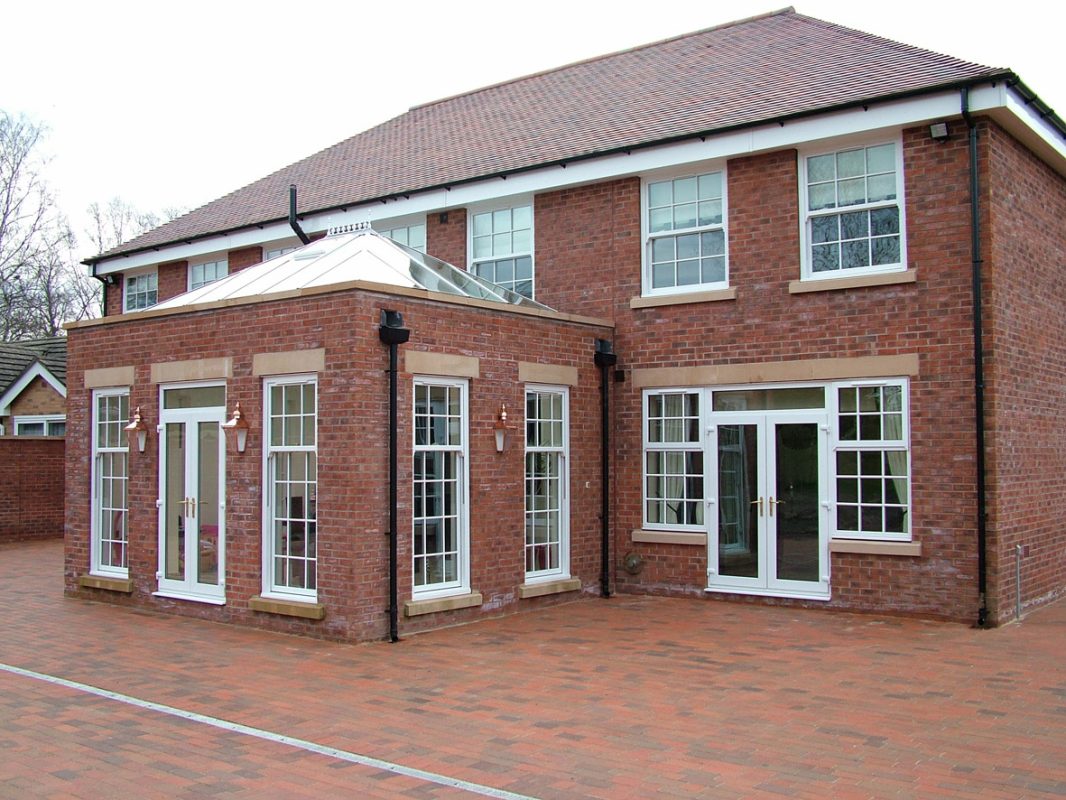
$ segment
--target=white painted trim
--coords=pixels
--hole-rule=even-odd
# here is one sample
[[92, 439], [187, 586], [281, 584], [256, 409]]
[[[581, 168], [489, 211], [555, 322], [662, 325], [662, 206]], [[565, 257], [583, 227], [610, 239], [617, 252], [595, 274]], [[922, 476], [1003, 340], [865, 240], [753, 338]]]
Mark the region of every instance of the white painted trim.
[[[528, 206], [530, 210], [530, 244], [528, 255], [531, 261], [531, 299], [535, 298], [537, 282], [536, 273], [536, 218], [535, 202], [533, 194], [526, 196], [512, 197], [504, 201], [486, 201], [479, 204], [471, 204], [467, 206], [466, 223], [466, 270], [472, 274], [476, 274], [474, 269], [476, 264], [509, 259], [516, 260], [527, 255], [526, 251], [516, 251], [512, 249], [511, 253], [478, 258], [474, 257], [474, 218], [478, 215], [499, 211], [508, 210], [512, 212], [512, 226], [510, 230], [513, 236], [513, 212], [515, 208]], [[512, 274], [512, 284], [517, 283]]]
[[[799, 230], [800, 252], [800, 280], [803, 284], [873, 275], [885, 275], [905, 272], [908, 266], [905, 182], [902, 134], [898, 132], [892, 137], [851, 137], [826, 144], [816, 148], [802, 148], [797, 152]], [[840, 269], [818, 273], [812, 272], [811, 243], [809, 239], [809, 223], [814, 217], [840, 215], [855, 211], [866, 211], [891, 207], [887, 201], [876, 204], [865, 203], [854, 206], [839, 206], [813, 213], [808, 209], [807, 159], [817, 156], [836, 154], [842, 151], [875, 146], [890, 143], [894, 145], [896, 168], [896, 203], [899, 213], [900, 261], [893, 264]]]
[[46, 414], [44, 415], [21, 415], [12, 417], [12, 435], [18, 436], [18, 425], [25, 424], [44, 423], [44, 432], [41, 436], [49, 436], [47, 424], [50, 422], [66, 422], [66, 414]]
[[[503, 205], [520, 196], [621, 177], [641, 175], [655, 170], [794, 147], [856, 134], [869, 134], [961, 116], [960, 91], [949, 90], [933, 94], [887, 102], [875, 102], [866, 110], [856, 108], [782, 122], [770, 121], [765, 125], [698, 138], [570, 163], [565, 167], [547, 166], [508, 176], [506, 182], [494, 177], [445, 189], [418, 192], [393, 200], [374, 199], [342, 210], [301, 215], [301, 224], [308, 233], [326, 231], [329, 227], [422, 215], [485, 203]], [[208, 253], [291, 239], [293, 230], [283, 221], [191, 242], [104, 260], [96, 264], [96, 274], [103, 275], [176, 260], [200, 257]], [[1001, 83], [976, 87], [969, 93], [972, 112], [999, 112], [1041, 137], [1064, 163], [1060, 171], [1066, 170], [1066, 142]]]
[[[725, 160], [717, 160], [708, 164], [688, 164], [668, 170], [661, 170], [642, 176], [640, 201], [641, 213], [641, 299], [661, 299], [665, 302], [686, 302], [677, 298], [689, 295], [727, 291], [730, 287], [728, 169]], [[722, 222], [720, 226], [698, 226], [678, 232], [666, 231], [653, 235], [650, 231], [650, 201], [649, 184], [720, 172], [722, 187]], [[721, 230], [724, 237], [725, 280], [718, 282], [691, 284], [656, 289], [652, 287], [651, 264], [651, 253], [653, 238], [662, 238], [690, 233], [699, 233]]]
[[[228, 254], [218, 258], [198, 259], [194, 262], [190, 261], [187, 267], [187, 282], [186, 280], [187, 291], [192, 291], [229, 275], [229, 261]], [[196, 267], [204, 267], [210, 264], [223, 264], [225, 270], [223, 274], [212, 279], [212, 280], [203, 282], [197, 286], [193, 286], [193, 272]]]
[[39, 377], [65, 399], [67, 395], [66, 387], [41, 361], [37, 360], [26, 369], [22, 374], [0, 397], [0, 416], [8, 416], [11, 412], [10, 406], [17, 398], [30, 384], [34, 379]]
[[101, 545], [99, 481], [101, 477], [99, 473], [98, 462], [101, 451], [99, 443], [99, 399], [106, 397], [126, 397], [128, 410], [130, 387], [110, 387], [92, 390], [90, 421], [91, 426], [90, 477], [90, 575], [124, 579], [129, 578], [128, 559], [129, 536], [128, 530], [129, 496], [128, 490], [129, 472], [129, 451], [127, 435], [122, 431], [120, 441], [126, 443], [125, 447], [108, 448], [102, 452], [110, 453], [121, 452], [126, 454], [126, 478], [127, 484], [126, 515], [127, 531], [126, 535], [127, 557], [127, 567], [102, 566], [101, 561]]
[[[121, 313], [144, 310], [152, 307], [159, 303], [159, 297], [158, 264], [148, 269], [139, 270], [135, 272], [127, 272], [123, 274], [122, 289], [122, 300]], [[132, 309], [128, 308], [130, 282], [132, 278], [147, 277], [145, 276], [154, 276], [156, 285], [155, 289], [156, 295], [156, 302], [145, 306], [145, 309]]]
[[[314, 373], [265, 377], [262, 382], [262, 489], [261, 530], [262, 538], [261, 591], [260, 596], [269, 599], [308, 603], [318, 603], [318, 575], [319, 555], [316, 517], [315, 588], [311, 590], [286, 587], [275, 587], [274, 582], [274, 545], [273, 526], [274, 490], [272, 456], [278, 452], [313, 452], [316, 457], [316, 499], [318, 488], [319, 389], [318, 375]], [[270, 446], [271, 410], [271, 389], [276, 386], [301, 386], [312, 383], [315, 387], [315, 445], [313, 450], [302, 447]]]
[[[525, 558], [527, 543], [523, 538], [524, 585], [530, 585], [565, 580], [571, 578], [571, 496], [572, 492], [570, 464], [570, 390], [569, 386], [532, 383], [526, 383], [523, 391], [524, 407], [528, 407], [529, 393], [541, 393], [558, 394], [562, 399], [562, 447], [541, 447], [530, 450], [526, 436], [526, 425], [522, 429], [524, 478], [529, 479], [525, 472], [527, 462], [526, 457], [530, 452], [542, 452], [555, 453], [561, 456], [560, 471], [559, 548], [559, 565], [556, 569], [531, 572], [525, 569]], [[530, 511], [524, 504], [524, 515]], [[525, 413], [523, 409], [523, 422], [525, 422]]]

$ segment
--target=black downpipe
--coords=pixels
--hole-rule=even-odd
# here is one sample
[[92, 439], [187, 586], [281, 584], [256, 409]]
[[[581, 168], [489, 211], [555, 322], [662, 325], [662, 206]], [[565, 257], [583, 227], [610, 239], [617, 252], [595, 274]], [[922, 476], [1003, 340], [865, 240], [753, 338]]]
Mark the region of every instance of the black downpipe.
[[988, 626], [987, 587], [987, 545], [985, 452], [986, 444], [985, 421], [985, 380], [983, 363], [982, 278], [981, 271], [982, 263], [979, 194], [977, 128], [969, 108], [969, 87], [963, 87], [961, 91], [961, 113], [968, 127], [971, 227], [973, 327], [975, 414], [977, 516], [977, 540], [979, 604], [977, 626], [983, 628]]
[[397, 463], [398, 397], [397, 384], [398, 362], [398, 346], [409, 341], [410, 330], [403, 327], [403, 315], [396, 311], [382, 310], [379, 331], [380, 340], [389, 347], [389, 531], [389, 635], [390, 642], [398, 642], [398, 549], [397, 516], [398, 497], [397, 486]]
[[300, 225], [297, 219], [297, 188], [295, 184], [290, 184], [289, 191], [289, 216], [288, 218], [289, 224], [304, 245], [308, 244], [312, 241], [303, 230]]
[[609, 435], [610, 423], [609, 412], [610, 372], [617, 362], [617, 356], [610, 341], [597, 338], [594, 358], [594, 362], [601, 370], [601, 595], [604, 599], [610, 597], [610, 527], [609, 456], [610, 440]]

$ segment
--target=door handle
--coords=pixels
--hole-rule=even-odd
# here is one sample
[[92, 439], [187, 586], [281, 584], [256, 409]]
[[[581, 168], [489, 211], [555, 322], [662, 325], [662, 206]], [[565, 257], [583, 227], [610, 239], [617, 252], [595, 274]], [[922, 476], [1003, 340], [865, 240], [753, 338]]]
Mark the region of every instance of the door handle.
[[758, 513], [760, 517], [763, 516], [763, 499], [761, 496], [756, 500], [750, 501], [750, 505], [758, 505]]
[[197, 498], [193, 497], [188, 499], [191, 507], [191, 512], [189, 516], [194, 517], [196, 516], [197, 506]]
[[778, 500], [771, 497], [768, 501], [769, 516], [773, 516], [775, 506], [781, 504], [785, 504], [785, 501]]

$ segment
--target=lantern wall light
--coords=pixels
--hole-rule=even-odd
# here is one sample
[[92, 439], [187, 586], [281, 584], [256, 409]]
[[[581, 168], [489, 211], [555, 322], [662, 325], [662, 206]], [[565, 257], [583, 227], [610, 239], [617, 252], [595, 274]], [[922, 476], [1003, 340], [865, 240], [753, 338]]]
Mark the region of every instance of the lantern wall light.
[[506, 425], [507, 415], [507, 409], [506, 404], [502, 404], [499, 413], [498, 418], [493, 427], [495, 438], [495, 442], [496, 452], [502, 453], [506, 447], [507, 435], [508, 430]]
[[236, 448], [239, 453], [244, 453], [246, 448], [248, 433], [250, 426], [242, 410], [240, 402], [235, 403], [232, 418], [227, 422], [220, 425], [228, 437], [231, 433], [235, 435]]
[[129, 445], [131, 449], [136, 445], [138, 452], [142, 453], [145, 451], [148, 429], [143, 418], [140, 406], [136, 406], [131, 422], [124, 429], [128, 435], [129, 441]]

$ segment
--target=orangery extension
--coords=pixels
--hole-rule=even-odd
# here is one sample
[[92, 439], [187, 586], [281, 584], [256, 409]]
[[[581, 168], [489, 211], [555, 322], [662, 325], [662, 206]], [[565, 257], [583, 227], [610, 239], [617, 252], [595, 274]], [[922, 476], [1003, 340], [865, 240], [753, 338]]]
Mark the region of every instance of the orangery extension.
[[87, 261], [104, 286], [106, 316], [69, 326], [67, 384], [66, 591], [72, 595], [317, 636], [368, 641], [569, 600], [633, 593], [830, 608], [998, 624], [1066, 593], [1066, 533], [1057, 512], [1066, 502], [1066, 235], [1066, 124], [1019, 77], [784, 10], [558, 68], [417, 107]]

